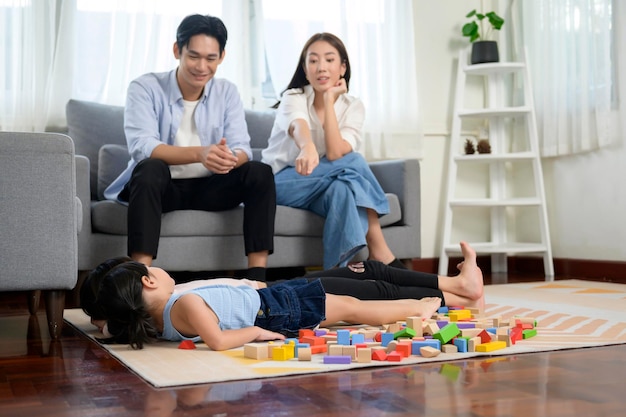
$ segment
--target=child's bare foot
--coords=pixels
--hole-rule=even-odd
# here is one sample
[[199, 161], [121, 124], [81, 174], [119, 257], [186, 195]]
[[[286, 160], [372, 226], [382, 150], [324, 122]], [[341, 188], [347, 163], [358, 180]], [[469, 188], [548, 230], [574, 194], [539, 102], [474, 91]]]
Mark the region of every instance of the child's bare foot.
[[484, 288], [482, 272], [477, 264], [476, 257], [476, 252], [465, 242], [460, 242], [461, 249], [464, 259], [458, 266], [460, 274], [454, 277], [438, 276], [439, 289], [443, 292], [446, 305], [471, 307], [472, 308], [484, 308]]
[[461, 249], [464, 259], [464, 261], [459, 264], [460, 270], [460, 274], [458, 278], [462, 279], [460, 282], [465, 296], [476, 302], [478, 307], [480, 308], [484, 307], [484, 289], [483, 276], [482, 272], [478, 266], [476, 260], [476, 253], [474, 249], [465, 242], [460, 242]]
[[431, 318], [434, 314], [441, 306], [441, 298], [437, 297], [426, 297], [417, 301], [418, 303], [418, 310], [416, 314], [423, 318]]

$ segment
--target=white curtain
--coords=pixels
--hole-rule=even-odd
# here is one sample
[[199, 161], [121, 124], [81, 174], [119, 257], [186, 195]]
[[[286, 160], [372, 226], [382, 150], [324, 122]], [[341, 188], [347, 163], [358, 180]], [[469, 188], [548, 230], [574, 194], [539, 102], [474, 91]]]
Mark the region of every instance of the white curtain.
[[366, 110], [364, 155], [369, 159], [381, 159], [398, 155], [394, 145], [408, 139], [420, 151], [421, 136], [417, 92], [416, 65], [413, 22], [413, 1], [407, 0], [386, 1], [382, 0], [319, 0], [315, 2], [296, 2], [289, 0], [262, 0], [265, 46], [268, 68], [275, 100], [288, 84], [296, 68], [302, 47], [310, 36], [317, 32], [330, 32], [341, 38], [347, 48], [352, 70], [349, 93], [363, 99]]
[[251, 77], [245, 56], [249, 55], [248, 0], [127, 0], [47, 0], [39, 1], [17, 0], [0, 0], [0, 27], [7, 36], [0, 44], [0, 61], [3, 71], [0, 81], [0, 129], [32, 131], [65, 127], [65, 105], [70, 98], [120, 105], [124, 104], [127, 87], [131, 80], [144, 73], [170, 70], [177, 66], [172, 50], [178, 24], [187, 15], [196, 13], [214, 15], [222, 18], [229, 32], [226, 58], [218, 71], [218, 77], [228, 78], [240, 87], [243, 99], [250, 103]]
[[47, 112], [51, 85], [51, 71], [55, 48], [55, 20], [57, 0], [48, 0], [33, 2], [17, 0], [2, 0], [0, 4], [0, 26], [2, 33], [0, 40], [0, 130], [27, 131], [44, 130], [46, 124], [44, 116]]
[[515, 42], [516, 52], [519, 58], [523, 47], [527, 50], [532, 78], [541, 152], [543, 156], [553, 156], [566, 155], [589, 151], [613, 144], [619, 139], [619, 119], [617, 109], [616, 56], [614, 27], [612, 23], [612, 0], [544, 0], [540, 2], [518, 1], [514, 10], [514, 27], [518, 30]]

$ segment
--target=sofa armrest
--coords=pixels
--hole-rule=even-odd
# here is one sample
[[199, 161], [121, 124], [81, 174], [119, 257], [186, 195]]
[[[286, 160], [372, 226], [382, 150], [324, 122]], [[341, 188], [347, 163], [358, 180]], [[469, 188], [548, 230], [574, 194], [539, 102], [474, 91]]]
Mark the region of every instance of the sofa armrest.
[[384, 191], [387, 193], [392, 193], [398, 196], [402, 212], [401, 224], [411, 226], [420, 226], [420, 210], [421, 197], [420, 188], [420, 165], [418, 159], [403, 159], [401, 160], [391, 160], [371, 162], [369, 165]]
[[78, 270], [85, 270], [90, 268], [89, 264], [85, 263], [84, 254], [89, 252], [87, 248], [91, 246], [92, 229], [91, 216], [90, 164], [87, 157], [80, 155], [75, 155], [76, 179], [76, 194], [80, 202], [82, 210], [82, 226], [78, 235]]

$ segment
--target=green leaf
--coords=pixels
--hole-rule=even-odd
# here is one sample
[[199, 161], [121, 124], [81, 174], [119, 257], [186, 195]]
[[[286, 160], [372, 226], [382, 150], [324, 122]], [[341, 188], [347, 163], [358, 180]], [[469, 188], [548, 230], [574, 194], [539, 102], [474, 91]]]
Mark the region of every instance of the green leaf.
[[476, 13], [476, 9], [473, 10], [466, 15], [466, 18], [470, 18], [474, 16]]
[[504, 23], [504, 19], [503, 19], [494, 12], [490, 12], [485, 15], [488, 17], [489, 21], [494, 28], [494, 29], [499, 30], [500, 30]]
[[462, 32], [463, 36], [465, 36], [470, 37], [470, 41], [473, 42], [474, 38], [480, 37], [479, 36], [478, 32], [479, 28], [476, 22], [473, 21], [466, 24], [462, 27]]

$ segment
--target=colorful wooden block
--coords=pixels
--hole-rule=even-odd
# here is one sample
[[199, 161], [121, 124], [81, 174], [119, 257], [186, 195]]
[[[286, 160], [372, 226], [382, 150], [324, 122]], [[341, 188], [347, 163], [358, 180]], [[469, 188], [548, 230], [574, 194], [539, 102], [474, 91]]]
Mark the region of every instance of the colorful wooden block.
[[447, 343], [455, 337], [460, 334], [460, 330], [456, 323], [452, 322], [447, 324], [434, 334], [433, 333], [433, 338], [437, 339], [443, 344]]
[[475, 347], [475, 351], [480, 352], [489, 352], [506, 348], [506, 342], [502, 341], [490, 341], [492, 342], [484, 343], [480, 344]]
[[406, 327], [393, 334], [394, 335], [394, 339], [405, 338], [409, 338], [409, 339], [415, 336], [416, 336], [416, 332], [413, 328]]
[[357, 356], [356, 361], [359, 363], [367, 363], [371, 362], [372, 358], [372, 349], [370, 348], [361, 348], [357, 350]]
[[244, 357], [246, 358], [258, 360], [265, 360], [269, 358], [269, 351], [267, 343], [249, 343], [244, 345]]
[[420, 347], [420, 355], [423, 357], [429, 358], [438, 356], [441, 352], [439, 349], [434, 348], [430, 346], [424, 346]]
[[379, 361], [385, 361], [387, 357], [387, 353], [385, 351], [381, 349], [377, 349], [372, 352], [372, 360]]
[[333, 356], [327, 355], [323, 357], [323, 363], [326, 364], [349, 364], [352, 362], [352, 358], [349, 356]]
[[441, 344], [439, 340], [435, 339], [427, 339], [423, 341], [413, 341], [412, 344], [412, 354], [415, 355], [421, 355], [420, 350], [420, 348], [426, 346], [434, 348], [438, 350], [440, 350]]
[[197, 349], [196, 348], [196, 346], [194, 342], [190, 340], [184, 340], [178, 345], [178, 349], [189, 350]]
[[297, 350], [298, 358], [299, 361], [311, 361], [312, 355], [311, 348], [309, 347], [302, 347]]

